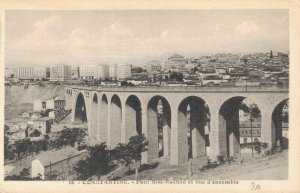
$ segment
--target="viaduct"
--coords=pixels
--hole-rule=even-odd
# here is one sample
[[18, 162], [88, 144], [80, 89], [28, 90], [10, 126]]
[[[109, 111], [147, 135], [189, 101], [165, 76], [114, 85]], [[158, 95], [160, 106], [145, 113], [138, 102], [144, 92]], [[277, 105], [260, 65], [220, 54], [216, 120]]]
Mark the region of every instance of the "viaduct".
[[[280, 140], [282, 135], [282, 109], [288, 98], [288, 89], [273, 87], [250, 88], [228, 87], [94, 87], [66, 86], [66, 97], [67, 107], [72, 109], [72, 121], [87, 122], [89, 135], [90, 139], [98, 143], [105, 142], [109, 148], [113, 148], [119, 143], [126, 143], [131, 136], [144, 133], [148, 140], [148, 151], [143, 154], [142, 161], [145, 163], [160, 156], [159, 151], [163, 148], [163, 156], [169, 156], [171, 165], [178, 165], [187, 161], [191, 157], [209, 156], [211, 159], [215, 159], [219, 154], [227, 157], [236, 155], [240, 151], [239, 134], [239, 108], [242, 101], [247, 98], [256, 103], [261, 111], [261, 141], [269, 144], [270, 146]], [[191, 141], [188, 141], [187, 132], [190, 128]], [[158, 104], [161, 108], [160, 116], [158, 116]], [[192, 153], [189, 155], [189, 146]]]

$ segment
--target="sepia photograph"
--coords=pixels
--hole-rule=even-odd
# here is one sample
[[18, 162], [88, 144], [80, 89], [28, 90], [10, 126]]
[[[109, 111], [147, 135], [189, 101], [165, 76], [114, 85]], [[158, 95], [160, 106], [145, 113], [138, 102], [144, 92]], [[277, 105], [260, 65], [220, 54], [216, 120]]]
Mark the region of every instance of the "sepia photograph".
[[89, 5], [76, 0], [72, 6], [60, 5], [54, 6], [41, 0], [29, 3], [3, 3], [0, 16], [1, 58], [3, 95], [2, 152], [0, 192], [14, 192], [19, 191], [32, 192], [33, 183], [41, 184], [41, 192], [65, 191], [78, 192], [93, 190], [122, 192], [132, 190], [167, 192], [176, 192], [202, 190], [231, 192], [248, 191], [273, 192], [281, 188], [283, 193], [299, 190], [296, 173], [299, 169], [296, 131], [297, 89], [295, 84], [299, 50], [296, 45], [298, 28], [296, 19], [300, 6], [294, 2], [267, 4], [264, 0], [261, 5], [252, 3], [238, 7], [233, 3], [223, 7], [215, 2], [194, 3], [178, 1], [176, 5], [156, 5], [146, 2], [139, 4], [101, 4]]
[[5, 90], [4, 155], [5, 180], [185, 180], [189, 179], [202, 180], [214, 179], [263, 180], [288, 180], [289, 110], [289, 20], [288, 10], [153, 10], [131, 11], [84, 11], [8, 10], [5, 14]]

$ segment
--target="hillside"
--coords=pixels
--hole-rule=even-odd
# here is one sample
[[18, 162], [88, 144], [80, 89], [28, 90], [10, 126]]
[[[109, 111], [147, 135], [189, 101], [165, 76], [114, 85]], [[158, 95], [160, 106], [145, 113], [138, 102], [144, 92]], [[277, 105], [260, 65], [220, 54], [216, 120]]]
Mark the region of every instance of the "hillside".
[[[254, 158], [248, 157], [243, 160], [243, 164], [241, 164], [237, 161], [230, 164], [229, 165], [225, 164], [213, 169], [202, 171], [199, 170], [200, 167], [194, 167], [198, 165], [196, 164], [194, 165], [191, 179], [198, 180], [226, 180], [230, 179], [243, 180], [284, 180], [288, 179], [288, 151], [284, 151], [282, 152], [271, 156], [263, 157], [258, 157]], [[145, 170], [140, 172], [138, 176], [139, 180], [183, 180], [188, 180], [188, 164], [186, 163], [181, 165], [177, 167], [173, 166], [169, 166], [169, 158], [167, 157], [156, 160], [152, 163], [148, 164]], [[135, 180], [135, 175], [133, 170], [130, 174], [126, 174], [128, 167], [126, 166], [115, 171], [110, 174], [112, 176], [119, 177], [119, 180]]]
[[55, 97], [64, 98], [64, 87], [60, 85], [46, 85], [42, 86], [38, 85], [29, 85], [27, 89], [24, 85], [14, 85], [12, 86], [5, 86], [5, 105], [12, 104], [14, 104], [33, 103], [34, 99], [49, 99]]

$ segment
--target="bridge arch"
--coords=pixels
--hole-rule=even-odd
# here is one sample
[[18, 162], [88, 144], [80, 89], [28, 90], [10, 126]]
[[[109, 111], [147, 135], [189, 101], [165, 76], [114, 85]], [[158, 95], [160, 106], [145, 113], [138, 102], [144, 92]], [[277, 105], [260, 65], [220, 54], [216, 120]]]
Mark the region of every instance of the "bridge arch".
[[122, 106], [120, 98], [117, 94], [114, 94], [111, 99], [110, 104], [110, 148], [114, 148], [117, 144], [121, 142], [121, 138], [122, 112]]
[[181, 101], [178, 107], [177, 123], [178, 131], [178, 138], [180, 146], [179, 145], [178, 153], [179, 159], [184, 161], [182, 162], [188, 161], [189, 158], [194, 158], [208, 155], [207, 151], [209, 146], [209, 117], [210, 112], [205, 100], [197, 96], [188, 96]]
[[288, 125], [288, 115], [287, 113], [287, 118], [284, 117], [285, 112], [284, 111], [288, 110], [288, 99], [285, 99], [283, 100], [277, 104], [272, 113], [272, 120], [271, 118], [272, 124], [271, 123], [272, 128], [272, 132], [271, 132], [274, 138], [274, 142], [276, 143], [279, 142], [280, 146], [284, 149], [288, 149], [288, 128], [283, 128], [283, 124]]
[[87, 114], [86, 103], [83, 95], [80, 91], [76, 98], [75, 106], [75, 110], [74, 117], [75, 122], [79, 121], [83, 122], [81, 123], [87, 122]]
[[[246, 149], [241, 152], [241, 143], [252, 143], [257, 141], [261, 141], [262, 134], [261, 123], [262, 115], [260, 112], [260, 108], [254, 100], [250, 97], [243, 96], [239, 96], [235, 96], [230, 98], [223, 102], [219, 110], [219, 127], [220, 155], [227, 156], [227, 157], [236, 156], [244, 152], [250, 152]], [[241, 103], [250, 104], [254, 104], [259, 109], [258, 114], [258, 118], [256, 119], [252, 118], [249, 113], [244, 113], [242, 110]], [[241, 117], [244, 120], [240, 120]]]
[[165, 97], [158, 95], [154, 95], [149, 101], [147, 105], [147, 138], [149, 139], [148, 150], [148, 159], [156, 158], [162, 156], [167, 156], [170, 154], [171, 130], [171, 109], [170, 104]]
[[137, 135], [142, 135], [142, 121], [141, 106], [141, 102], [137, 96], [135, 95], [130, 95], [127, 99], [125, 103], [125, 142], [128, 142], [130, 137], [139, 134]]

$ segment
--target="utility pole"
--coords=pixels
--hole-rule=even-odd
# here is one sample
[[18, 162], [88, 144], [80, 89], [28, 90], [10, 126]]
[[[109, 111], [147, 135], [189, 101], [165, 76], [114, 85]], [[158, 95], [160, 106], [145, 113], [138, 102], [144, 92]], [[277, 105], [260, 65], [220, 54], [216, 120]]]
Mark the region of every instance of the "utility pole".
[[250, 126], [251, 132], [250, 130], [251, 136], [251, 144], [252, 156], [253, 158], [254, 154], [253, 149], [254, 149], [253, 144], [253, 138], [252, 129], [253, 131], [252, 126], [253, 119], [252, 116], [252, 110], [250, 110]]
[[192, 159], [190, 158], [188, 162], [188, 179], [191, 180], [192, 174]]
[[52, 174], [51, 171], [51, 160], [50, 163], [50, 176]]
[[191, 120], [191, 108], [189, 104], [187, 106], [187, 113], [188, 129], [189, 133], [188, 142], [189, 147], [188, 152], [188, 157], [191, 158], [193, 157], [192, 154], [193, 149], [192, 144], [192, 135]]

